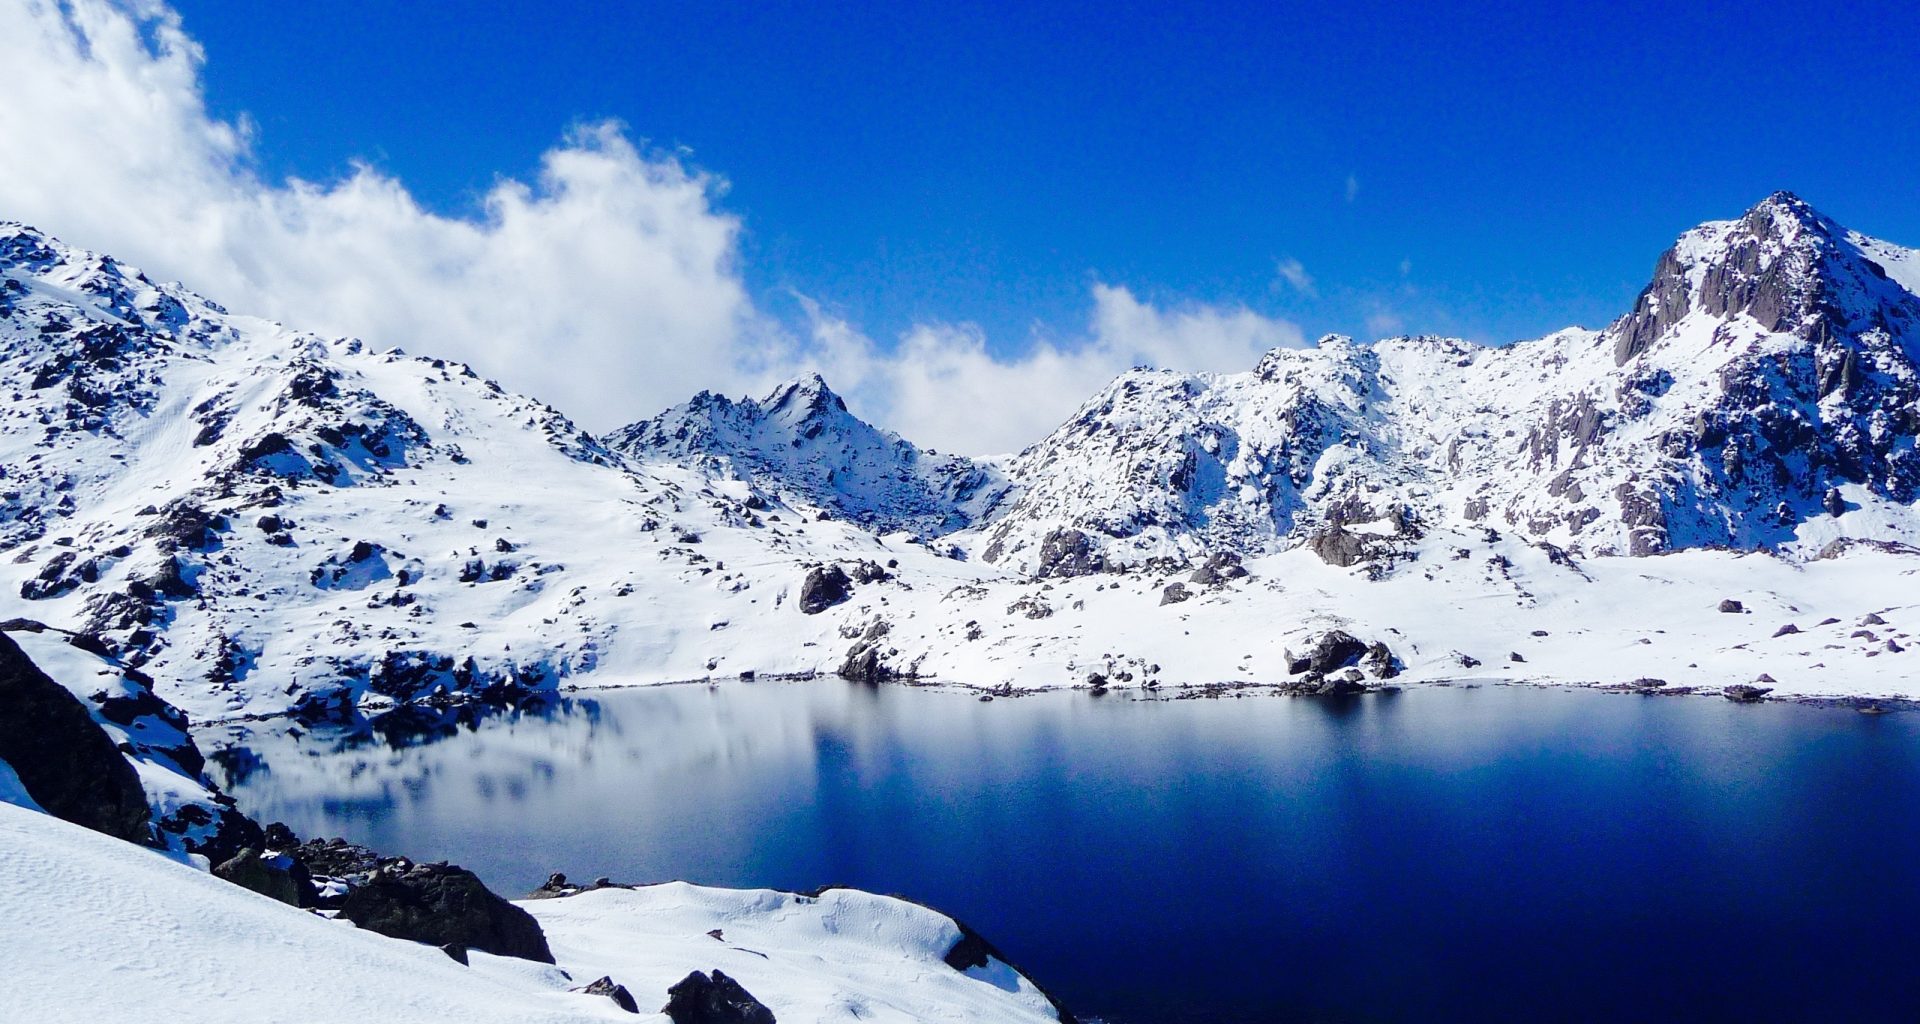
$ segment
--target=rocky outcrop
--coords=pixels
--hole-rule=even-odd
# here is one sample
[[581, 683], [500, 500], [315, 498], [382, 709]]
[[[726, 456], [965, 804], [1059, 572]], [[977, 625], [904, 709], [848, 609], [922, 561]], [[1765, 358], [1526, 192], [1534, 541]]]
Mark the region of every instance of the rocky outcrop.
[[403, 857], [384, 857], [371, 850], [336, 840], [312, 840], [290, 851], [315, 884], [312, 900], [319, 907], [337, 910], [340, 917], [368, 930], [393, 937], [440, 946], [455, 944], [499, 955], [552, 963], [554, 959], [537, 921], [525, 911], [490, 891], [471, 871], [444, 863], [419, 864]]
[[584, 994], [607, 997], [623, 1010], [629, 1013], [640, 1013], [638, 1003], [628, 989], [623, 985], [615, 983], [610, 976], [603, 976], [579, 990]]
[[243, 849], [233, 857], [213, 867], [212, 872], [217, 877], [288, 905], [299, 906], [308, 901], [305, 871], [296, 871], [299, 862], [287, 854], [264, 855], [258, 850], [250, 847]]
[[144, 844], [154, 843], [148, 799], [133, 767], [97, 723], [81, 700], [41, 671], [12, 638], [0, 631], [0, 736], [0, 759], [10, 765], [29, 795], [46, 811], [65, 820], [126, 841]]
[[852, 596], [853, 580], [837, 563], [810, 568], [804, 577], [798, 600], [799, 610], [804, 614], [817, 614], [846, 601]]
[[1079, 529], [1061, 528], [1054, 530], [1045, 536], [1041, 544], [1036, 566], [1033, 575], [1037, 578], [1072, 578], [1101, 572], [1105, 567], [1103, 559], [1096, 553], [1091, 538]]
[[711, 975], [696, 971], [668, 989], [668, 1001], [661, 1011], [675, 1024], [775, 1024], [776, 1019], [773, 1013], [743, 988], [739, 983], [716, 968]]
[[[1369, 646], [1343, 630], [1332, 630], [1322, 634], [1302, 653], [1288, 652], [1285, 658], [1289, 675], [1312, 673], [1323, 675], [1358, 664], [1369, 652]], [[1386, 657], [1391, 660], [1390, 652]]]
[[869, 624], [849, 650], [837, 673], [841, 678], [854, 682], [873, 684], [891, 681], [900, 677], [900, 673], [884, 661], [887, 652], [883, 643], [891, 628], [885, 620], [876, 619]]

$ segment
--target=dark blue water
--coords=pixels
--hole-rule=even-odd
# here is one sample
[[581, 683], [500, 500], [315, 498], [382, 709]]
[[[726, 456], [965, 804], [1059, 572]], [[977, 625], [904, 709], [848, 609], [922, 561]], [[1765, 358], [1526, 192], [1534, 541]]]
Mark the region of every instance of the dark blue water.
[[822, 682], [649, 689], [604, 694], [543, 715], [507, 715], [431, 742], [355, 731], [212, 733], [213, 745], [240, 743], [256, 758], [234, 788], [245, 809], [312, 835], [338, 834], [390, 851], [466, 864], [503, 891], [526, 891], [557, 869], [575, 877], [806, 888], [832, 882], [915, 896], [974, 924], [1078, 1013], [1124, 1024], [1201, 1021], [1920, 1021], [1920, 715], [1510, 688], [1420, 690], [1337, 702], [1270, 697], [1149, 703], [1072, 693], [981, 703], [969, 695]]

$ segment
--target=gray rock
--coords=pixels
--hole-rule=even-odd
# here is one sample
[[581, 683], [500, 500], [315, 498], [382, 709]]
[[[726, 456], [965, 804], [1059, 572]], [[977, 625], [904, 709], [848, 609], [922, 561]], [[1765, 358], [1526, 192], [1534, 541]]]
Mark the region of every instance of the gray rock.
[[1396, 677], [1402, 669], [1401, 661], [1384, 643], [1376, 642], [1369, 646], [1360, 661], [1360, 666], [1378, 679], [1390, 679]]
[[1187, 601], [1193, 596], [1182, 583], [1174, 582], [1164, 588], [1159, 604], [1163, 606]]
[[1289, 676], [1309, 672], [1325, 674], [1357, 664], [1361, 658], [1369, 653], [1369, 647], [1351, 635], [1341, 630], [1333, 630], [1321, 635], [1305, 653], [1298, 655], [1288, 652], [1286, 658]]
[[1752, 703], [1764, 701], [1766, 694], [1772, 692], [1772, 687], [1761, 687], [1743, 684], [1733, 684], [1723, 688], [1723, 695], [1729, 700], [1740, 703]]
[[610, 976], [603, 976], [578, 991], [588, 995], [606, 996], [622, 1009], [630, 1013], [639, 1013], [638, 1003], [625, 986], [613, 982]]
[[1034, 574], [1038, 578], [1069, 578], [1093, 574], [1105, 570], [1104, 560], [1094, 550], [1091, 538], [1081, 531], [1068, 528], [1054, 529], [1043, 539]]
[[266, 858], [259, 850], [249, 847], [241, 850], [237, 855], [213, 868], [212, 873], [217, 877], [288, 905], [298, 906], [302, 903], [300, 888], [291, 869], [292, 859], [288, 857]]
[[815, 614], [845, 602], [851, 597], [852, 581], [846, 572], [837, 564], [812, 567], [807, 573], [802, 585], [799, 598], [799, 608], [803, 614]]
[[294, 858], [315, 878], [330, 878], [344, 883], [349, 892], [328, 909], [338, 909], [340, 917], [368, 930], [393, 937], [439, 946], [455, 944], [499, 955], [550, 963], [555, 962], [538, 922], [525, 911], [493, 893], [470, 871], [443, 863], [417, 865], [404, 858], [384, 858], [370, 850], [337, 840], [312, 841], [291, 852]]
[[1719, 603], [1718, 610], [1723, 613], [1731, 613], [1735, 614], [1744, 612], [1744, 607], [1741, 601], [1729, 598], [1723, 600]]
[[777, 1024], [773, 1013], [724, 972], [715, 969], [710, 976], [696, 970], [668, 989], [668, 1001], [661, 1011], [675, 1024]]

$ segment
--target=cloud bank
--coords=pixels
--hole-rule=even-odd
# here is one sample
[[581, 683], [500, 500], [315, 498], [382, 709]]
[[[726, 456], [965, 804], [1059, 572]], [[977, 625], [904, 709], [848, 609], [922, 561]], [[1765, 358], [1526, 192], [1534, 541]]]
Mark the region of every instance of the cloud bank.
[[207, 109], [200, 73], [205, 56], [173, 11], [156, 2], [0, 0], [0, 66], [9, 67], [10, 94], [0, 104], [0, 218], [24, 220], [79, 246], [106, 251], [241, 310], [304, 328], [464, 360], [509, 386], [555, 404], [594, 430], [656, 413], [699, 390], [752, 391], [799, 372], [818, 368], [865, 415], [920, 442], [956, 451], [1004, 451], [1039, 438], [1113, 374], [1139, 363], [1195, 370], [1247, 369], [1267, 347], [1301, 343], [1297, 327], [1238, 308], [1157, 309], [1120, 287], [1094, 286], [1086, 334], [1067, 340], [1034, 339], [1013, 356], [990, 349], [980, 330], [964, 324], [920, 325], [883, 345], [807, 301], [805, 323], [784, 325], [755, 307], [738, 268], [741, 221], [717, 205], [724, 183], [670, 155], [643, 151], [611, 122], [576, 127], [543, 156], [533, 181], [499, 180], [468, 217], [425, 210], [400, 181], [364, 164], [336, 182], [267, 181], [256, 168], [249, 125], [217, 119]]

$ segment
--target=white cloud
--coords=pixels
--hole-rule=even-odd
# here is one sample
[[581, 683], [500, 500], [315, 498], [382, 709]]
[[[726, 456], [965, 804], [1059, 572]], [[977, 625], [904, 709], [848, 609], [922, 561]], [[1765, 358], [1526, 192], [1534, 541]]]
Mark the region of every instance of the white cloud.
[[1318, 295], [1314, 280], [1297, 258], [1287, 258], [1278, 262], [1276, 266], [1277, 279], [1299, 293], [1310, 298]]
[[[9, 94], [0, 113], [0, 216], [27, 220], [77, 245], [106, 250], [165, 278], [176, 278], [236, 309], [278, 318], [298, 327], [458, 358], [601, 426], [639, 417], [724, 372], [753, 328], [754, 313], [733, 267], [739, 222], [712, 207], [716, 183], [669, 158], [642, 154], [612, 124], [580, 127], [544, 156], [534, 182], [499, 181], [472, 218], [443, 217], [422, 208], [401, 183], [362, 164], [337, 183], [265, 182], [253, 171], [246, 130], [208, 115], [198, 79], [202, 53], [171, 11], [149, 3], [133, 14], [96, 0], [79, 0], [66, 6], [0, 2], [0, 66], [9, 67]], [[587, 366], [619, 367], [617, 372], [583, 372]]]
[[1403, 258], [1398, 265], [1399, 272], [1402, 277], [1410, 276], [1412, 268], [1411, 259]]
[[1345, 197], [1347, 202], [1351, 203], [1356, 200], [1360, 190], [1360, 183], [1356, 175], [1350, 174], [1346, 177], [1345, 186]]
[[1024, 355], [1007, 359], [990, 354], [981, 331], [970, 325], [922, 325], [909, 330], [892, 349], [884, 349], [850, 325], [808, 302], [813, 344], [801, 356], [845, 394], [853, 411], [937, 449], [979, 453], [1017, 450], [1054, 428], [1121, 370], [1140, 365], [1229, 373], [1251, 369], [1266, 350], [1306, 343], [1297, 326], [1240, 307], [1192, 306], [1167, 311], [1142, 302], [1123, 286], [1094, 285], [1094, 306], [1085, 335], [1065, 345], [1038, 339]]
[[338, 182], [268, 181], [256, 170], [249, 125], [212, 117], [202, 92], [200, 47], [159, 0], [0, 0], [0, 65], [8, 69], [9, 92], [0, 102], [0, 217], [25, 220], [80, 246], [113, 253], [163, 278], [176, 278], [236, 310], [269, 316], [299, 327], [462, 360], [601, 429], [654, 413], [702, 388], [736, 392], [815, 366], [881, 423], [944, 448], [976, 451], [1019, 447], [1054, 425], [1113, 374], [1138, 360], [1187, 369], [1244, 369], [1268, 346], [1300, 343], [1296, 327], [1236, 308], [1155, 309], [1122, 288], [1095, 286], [1088, 334], [1065, 344], [1038, 339], [1021, 355], [997, 355], [970, 326], [918, 326], [885, 347], [815, 309], [804, 331], [790, 331], [757, 310], [738, 272], [740, 221], [716, 206], [723, 183], [669, 155], [644, 152], [613, 123], [579, 126], [543, 157], [534, 181], [499, 180], [470, 217], [425, 210], [399, 180], [363, 164]]

